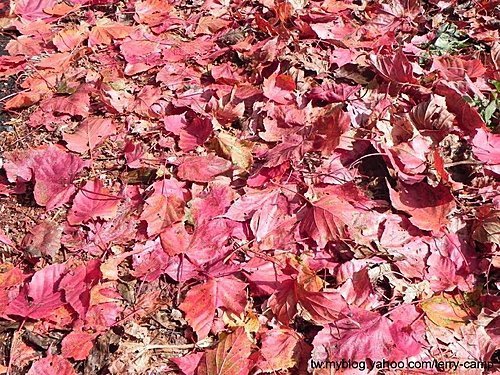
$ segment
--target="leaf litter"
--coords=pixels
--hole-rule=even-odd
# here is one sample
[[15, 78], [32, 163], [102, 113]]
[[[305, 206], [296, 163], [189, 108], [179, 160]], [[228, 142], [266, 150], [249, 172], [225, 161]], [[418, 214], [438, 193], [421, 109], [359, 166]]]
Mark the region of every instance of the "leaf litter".
[[[499, 176], [498, 136], [499, 59], [497, 1], [350, 1], [277, 0], [239, 1], [78, 0], [71, 2], [22, 0], [0, 7], [1, 34], [11, 36], [0, 59], [0, 78], [17, 83], [19, 90], [2, 93], [1, 104], [11, 120], [1, 127], [0, 154], [0, 338], [0, 373], [123, 374], [323, 374], [331, 370], [311, 368], [311, 360], [467, 360], [498, 362]], [[467, 371], [467, 375], [489, 373], [485, 368]]]

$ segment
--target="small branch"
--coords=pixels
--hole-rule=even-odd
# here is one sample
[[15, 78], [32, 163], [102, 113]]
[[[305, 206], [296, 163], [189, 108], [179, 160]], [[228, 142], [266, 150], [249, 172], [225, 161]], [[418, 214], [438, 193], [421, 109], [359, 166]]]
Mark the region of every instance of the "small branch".
[[149, 345], [145, 345], [144, 350], [152, 350], [161, 349], [170, 351], [181, 350], [185, 350], [192, 349], [196, 348], [196, 344], [187, 344], [173, 345], [175, 344], [169, 345], [164, 345], [158, 344], [154, 345], [153, 344]]

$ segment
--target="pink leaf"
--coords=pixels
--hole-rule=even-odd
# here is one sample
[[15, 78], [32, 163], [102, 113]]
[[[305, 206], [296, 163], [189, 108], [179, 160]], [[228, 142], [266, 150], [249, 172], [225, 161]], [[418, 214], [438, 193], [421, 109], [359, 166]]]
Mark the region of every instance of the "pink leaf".
[[33, 20], [49, 18], [51, 16], [43, 11], [46, 9], [51, 8], [57, 4], [57, 0], [20, 0], [15, 2], [15, 13], [20, 16], [26, 20], [35, 21]]
[[77, 267], [66, 274], [63, 277], [59, 284], [59, 289], [64, 293], [64, 299], [76, 312], [80, 318], [84, 318], [90, 306], [90, 289], [97, 283], [101, 276], [100, 268], [100, 260], [90, 260], [87, 264]]
[[167, 197], [161, 194], [154, 194], [146, 200], [144, 209], [139, 219], [146, 221], [148, 225], [147, 230], [148, 235], [151, 236], [159, 234], [163, 229], [169, 227], [182, 219], [184, 212], [184, 201], [173, 195]]
[[264, 81], [263, 90], [265, 96], [270, 99], [280, 104], [287, 104], [293, 101], [294, 99], [293, 91], [296, 89], [295, 82], [291, 76], [282, 74], [272, 74], [269, 78]]
[[93, 117], [91, 118], [87, 118], [81, 125], [75, 133], [71, 134], [63, 133], [63, 138], [67, 143], [67, 148], [72, 151], [82, 153], [93, 150], [97, 146], [105, 140], [108, 136], [113, 134], [116, 130], [112, 121], [108, 119]]
[[224, 336], [218, 344], [216, 348], [207, 351], [198, 368], [197, 375], [239, 375], [248, 374], [252, 366], [252, 362], [250, 358], [252, 344], [243, 328], [239, 328], [234, 332]]
[[295, 366], [299, 359], [297, 356], [298, 348], [300, 337], [298, 333], [289, 329], [273, 329], [266, 332], [262, 337], [262, 349], [260, 350], [261, 360], [257, 363], [257, 367], [265, 372], [270, 372], [284, 370]]
[[456, 56], [441, 56], [433, 59], [433, 64], [431, 70], [438, 70], [443, 78], [450, 81], [458, 81], [463, 80], [466, 74], [470, 78], [474, 78], [481, 77], [486, 72], [486, 68], [482, 65], [481, 61], [476, 59], [470, 60], [466, 60]]
[[25, 286], [17, 298], [7, 307], [6, 314], [11, 315], [18, 315], [26, 318], [39, 319], [44, 317], [52, 312], [64, 304], [61, 291], [56, 289], [59, 282], [66, 269], [65, 264], [54, 264], [46, 267], [35, 273], [30, 281]]
[[33, 364], [27, 374], [28, 375], [55, 375], [53, 374], [62, 375], [77, 375], [71, 364], [68, 360], [59, 355], [53, 355], [49, 352], [47, 357], [40, 359]]
[[83, 88], [68, 96], [55, 96], [49, 99], [43, 100], [40, 106], [44, 111], [48, 112], [52, 112], [55, 114], [65, 114], [73, 116], [80, 116], [85, 117], [89, 114], [90, 106], [90, 98], [89, 94], [85, 88]]
[[111, 195], [109, 190], [105, 188], [100, 180], [97, 179], [92, 181], [88, 181], [85, 185], [77, 194], [74, 199], [73, 204], [67, 218], [68, 222], [72, 225], [76, 225], [95, 218], [109, 219], [116, 215], [117, 210], [120, 199], [118, 197]]
[[422, 182], [417, 184], [409, 185], [401, 183], [399, 192], [395, 191], [389, 185], [389, 190], [392, 203], [395, 208], [411, 215], [410, 221], [416, 226], [423, 230], [438, 231], [449, 222], [447, 216], [455, 207], [455, 201], [448, 188], [442, 185], [438, 185], [435, 189], [427, 184]]
[[178, 171], [179, 178], [185, 180], [199, 182], [208, 182], [218, 175], [226, 172], [231, 169], [232, 163], [215, 155], [209, 155], [207, 156], [188, 156], [182, 159]]
[[480, 128], [477, 132], [472, 141], [472, 148], [475, 155], [479, 160], [486, 163], [486, 167], [494, 172], [500, 176], [500, 135], [492, 133], [484, 129]]
[[361, 360], [369, 359], [376, 361], [385, 359], [390, 360], [394, 359], [393, 352], [394, 354], [395, 345], [390, 332], [390, 320], [375, 312], [371, 312], [359, 309], [349, 314], [350, 316], [337, 321], [335, 325], [327, 325], [318, 333], [313, 342], [314, 347], [313, 358], [324, 360], [340, 359]]
[[34, 177], [35, 182], [34, 195], [36, 201], [39, 205], [44, 206], [49, 210], [59, 207], [66, 203], [74, 192], [75, 188], [72, 183], [78, 173], [86, 164], [78, 157], [67, 153], [57, 146], [51, 145], [46, 148], [20, 152], [13, 152], [8, 155], [8, 161], [5, 166], [9, 180], [13, 182], [19, 177], [25, 181], [29, 181]]
[[33, 158], [33, 167], [35, 178], [35, 186], [34, 193], [36, 202], [50, 210], [61, 206], [66, 203], [74, 192], [75, 188], [72, 183], [78, 173], [85, 165], [81, 159], [73, 155], [71, 155], [54, 146], [51, 146]]
[[233, 277], [226, 277], [222, 278], [212, 278], [203, 284], [197, 285], [189, 290], [184, 301], [179, 307], [186, 314], [186, 319], [196, 332], [199, 340], [205, 338], [211, 330], [217, 307], [223, 307], [227, 310], [239, 314], [242, 312], [246, 303], [246, 296], [244, 290], [247, 284], [240, 281]]
[[413, 68], [403, 52], [399, 51], [393, 55], [371, 55], [370, 57], [373, 64], [379, 73], [388, 80], [403, 83], [415, 83], [417, 82], [413, 75]]
[[203, 352], [196, 352], [181, 357], [171, 358], [170, 361], [174, 363], [179, 369], [183, 375], [196, 375], [196, 370], [198, 366], [200, 361], [204, 354]]
[[89, 355], [93, 347], [93, 342], [94, 336], [88, 333], [84, 332], [73, 331], [68, 334], [62, 341], [61, 354], [66, 358], [71, 358], [78, 361], [86, 359]]

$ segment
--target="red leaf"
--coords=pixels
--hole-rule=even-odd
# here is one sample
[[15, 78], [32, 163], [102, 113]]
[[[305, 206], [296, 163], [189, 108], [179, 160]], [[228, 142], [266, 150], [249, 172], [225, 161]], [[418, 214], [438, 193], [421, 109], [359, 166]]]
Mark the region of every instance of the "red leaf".
[[199, 340], [205, 338], [211, 330], [215, 314], [216, 308], [221, 307], [234, 313], [239, 314], [243, 311], [246, 304], [246, 296], [244, 291], [247, 284], [240, 281], [233, 277], [224, 277], [222, 278], [211, 278], [203, 284], [197, 285], [189, 290], [184, 301], [179, 307], [186, 314], [186, 319], [196, 332]]
[[82, 187], [75, 197], [71, 209], [68, 214], [67, 219], [71, 225], [76, 225], [95, 218], [109, 219], [116, 215], [117, 210], [120, 199], [118, 197], [111, 195], [109, 190], [105, 188], [100, 180], [97, 179], [92, 181], [88, 181], [83, 188]]
[[168, 227], [181, 220], [184, 214], [184, 201], [173, 195], [167, 197], [161, 194], [154, 194], [146, 200], [144, 209], [140, 217], [140, 220], [144, 220], [148, 223], [147, 232], [150, 237], [159, 234], [163, 229]]
[[438, 231], [449, 222], [447, 216], [455, 207], [455, 201], [448, 188], [443, 185], [438, 185], [435, 189], [426, 183], [423, 182], [411, 185], [400, 183], [400, 192], [393, 190], [389, 185], [389, 190], [392, 203], [395, 208], [411, 215], [410, 220], [413, 224], [423, 230]]
[[35, 362], [31, 367], [27, 374], [28, 375], [55, 375], [53, 374], [62, 375], [77, 375], [71, 364], [68, 360], [59, 355], [52, 355], [49, 351], [47, 357], [41, 359]]
[[238, 328], [235, 332], [228, 335], [223, 335], [223, 337], [215, 349], [208, 350], [202, 359], [198, 368], [197, 375], [239, 375], [248, 374], [252, 366], [252, 362], [249, 358], [251, 353], [252, 344], [243, 328]]
[[348, 131], [351, 123], [351, 120], [347, 113], [342, 110], [340, 105], [336, 105], [325, 111], [316, 119], [315, 129], [316, 136], [314, 142], [314, 147], [319, 150], [325, 155], [331, 155], [334, 150], [336, 149], [340, 142], [341, 135]]
[[90, 306], [90, 289], [97, 283], [101, 276], [101, 272], [99, 268], [101, 264], [99, 260], [91, 260], [86, 264], [71, 270], [63, 277], [59, 284], [59, 290], [63, 291], [64, 295], [64, 300], [74, 309], [81, 319], [84, 318]]
[[327, 324], [338, 320], [344, 310], [347, 309], [347, 305], [340, 293], [330, 292], [311, 292], [299, 287], [298, 290], [298, 299], [301, 306], [305, 309], [312, 320], [318, 324]]
[[84, 332], [73, 331], [68, 334], [62, 341], [61, 346], [61, 354], [66, 358], [71, 358], [78, 361], [86, 359], [89, 355], [93, 347], [93, 342], [94, 336], [88, 333]]
[[51, 8], [57, 4], [57, 0], [20, 0], [15, 2], [15, 13], [20, 16], [26, 20], [32, 21], [38, 19], [45, 19], [51, 16], [43, 11], [46, 9]]
[[210, 155], [206, 156], [189, 156], [182, 158], [181, 162], [178, 168], [178, 178], [185, 180], [199, 182], [209, 182], [216, 176], [230, 170], [232, 165], [229, 161], [214, 155]]
[[62, 227], [51, 221], [45, 221], [38, 224], [30, 230], [30, 233], [26, 235], [23, 240], [23, 244], [27, 249], [27, 250], [36, 254], [46, 255], [52, 258], [61, 245]]
[[295, 82], [291, 76], [282, 74], [278, 74], [274, 73], [268, 78], [264, 80], [263, 91], [264, 95], [268, 98], [280, 104], [287, 104], [293, 101], [294, 99], [293, 91], [296, 89]]
[[46, 148], [19, 152], [11, 152], [7, 157], [7, 161], [4, 167], [10, 182], [15, 182], [17, 176], [26, 181], [30, 181], [34, 175], [35, 182], [34, 195], [36, 201], [39, 205], [46, 206], [47, 210], [59, 207], [66, 203], [74, 192], [75, 188], [72, 183], [78, 173], [86, 164], [78, 157], [67, 153], [57, 146], [51, 145]]
[[86, 119], [74, 134], [68, 134], [64, 133], [63, 138], [67, 143], [67, 148], [72, 151], [82, 153], [92, 150], [101, 143], [110, 135], [114, 134], [116, 130], [114, 125], [110, 118], [108, 119], [93, 117]]
[[500, 135], [492, 133], [484, 129], [480, 128], [477, 132], [472, 141], [472, 147], [474, 154], [478, 159], [486, 164], [485, 168], [487, 168], [500, 176]]
[[50, 146], [45, 150], [33, 157], [32, 166], [35, 178], [35, 185], [34, 194], [36, 202], [50, 210], [61, 206], [66, 203], [74, 192], [75, 188], [72, 183], [78, 173], [86, 164], [79, 158], [63, 151], [58, 147], [54, 146]]
[[417, 81], [413, 75], [413, 68], [403, 52], [399, 51], [393, 55], [371, 55], [370, 57], [373, 64], [379, 73], [388, 80], [403, 83], [416, 83]]
[[[143, 251], [133, 255], [133, 269], [131, 272], [132, 275], [142, 280], [149, 282], [157, 280], [166, 270], [170, 258], [157, 241], [154, 242], [150, 241], [146, 243]], [[142, 248], [139, 246], [138, 250]]]
[[272, 295], [269, 301], [269, 306], [278, 319], [283, 323], [287, 325], [291, 322], [297, 313], [297, 304], [300, 304], [302, 308], [306, 310], [306, 314], [308, 318], [319, 324], [326, 324], [335, 321], [342, 315], [342, 311], [348, 307], [345, 301], [339, 293], [331, 293], [311, 291], [306, 290], [295, 280], [286, 280], [280, 284], [276, 293]]
[[131, 34], [133, 30], [132, 26], [128, 26], [118, 22], [113, 21], [107, 18], [97, 18], [95, 26], [91, 29], [88, 42], [90, 47], [97, 45], [109, 45], [113, 40], [118, 39], [122, 39]]
[[89, 114], [90, 106], [90, 98], [89, 94], [85, 88], [83, 88], [68, 96], [55, 96], [49, 99], [43, 100], [40, 106], [44, 111], [48, 112], [52, 112], [56, 114], [67, 114], [73, 116], [80, 116], [85, 117]]
[[215, 217], [223, 214], [234, 198], [234, 191], [229, 186], [220, 184], [212, 184], [209, 191], [205, 191], [197, 197], [191, 200], [190, 205], [190, 211], [195, 222], [199, 225], [210, 220]]
[[204, 354], [203, 352], [196, 352], [181, 357], [171, 358], [170, 361], [174, 363], [179, 369], [183, 375], [195, 375], [195, 372]]
[[68, 52], [73, 51], [87, 38], [88, 32], [87, 28], [83, 27], [69, 27], [58, 32], [53, 38], [52, 42], [57, 48], [61, 52]]
[[350, 313], [350, 317], [341, 319], [334, 325], [329, 325], [323, 328], [315, 337], [313, 343], [314, 348], [312, 357], [318, 360], [346, 359], [355, 360], [365, 360], [369, 358], [374, 361], [383, 360], [394, 360], [393, 356], [395, 345], [390, 332], [390, 320], [382, 316], [375, 312], [371, 312], [359, 309]]
[[250, 226], [257, 242], [260, 242], [288, 218], [288, 201], [283, 195], [277, 195], [275, 199], [267, 199], [254, 214], [250, 222]]
[[475, 59], [471, 60], [466, 60], [456, 56], [441, 56], [433, 59], [433, 64], [431, 70], [438, 70], [441, 76], [445, 79], [451, 81], [458, 81], [463, 80], [466, 74], [470, 78], [474, 78], [481, 77], [486, 71], [480, 60]]
[[262, 347], [260, 351], [261, 358], [257, 363], [257, 367], [264, 372], [271, 372], [285, 370], [297, 365], [299, 359], [297, 355], [299, 351], [299, 343], [301, 338], [297, 332], [289, 329], [273, 329], [266, 332], [262, 335], [261, 343]]
[[409, 116], [415, 126], [419, 129], [421, 133], [426, 134], [428, 133], [432, 136], [435, 132], [443, 137], [447, 134], [448, 130], [452, 127], [455, 116], [447, 110], [446, 101], [444, 97], [437, 95], [433, 95], [430, 100], [419, 104], [411, 110]]
[[66, 270], [65, 264], [52, 264], [36, 272], [28, 283], [24, 287], [18, 296], [7, 308], [5, 313], [9, 315], [18, 315], [26, 318], [39, 319], [45, 317], [64, 304], [62, 293], [56, 288], [62, 276]]

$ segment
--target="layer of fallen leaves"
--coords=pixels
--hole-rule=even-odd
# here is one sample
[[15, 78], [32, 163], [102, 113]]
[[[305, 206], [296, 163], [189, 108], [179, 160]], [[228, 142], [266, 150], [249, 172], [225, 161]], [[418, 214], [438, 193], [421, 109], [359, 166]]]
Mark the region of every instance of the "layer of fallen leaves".
[[[191, 374], [327, 373], [331, 370], [309, 369], [309, 360], [458, 360], [497, 361], [499, 310], [498, 286], [500, 230], [498, 103], [500, 91], [500, 49], [498, 30], [498, 1], [417, 0], [241, 0], [237, 1], [89, 0], [17, 0], [2, 9], [1, 28], [12, 37], [0, 59], [0, 77], [17, 77], [19, 93], [2, 98], [4, 109], [12, 114], [14, 133], [2, 138], [0, 187], [3, 217], [11, 216], [0, 229], [0, 373], [57, 374]], [[485, 373], [481, 368], [466, 374]]]

